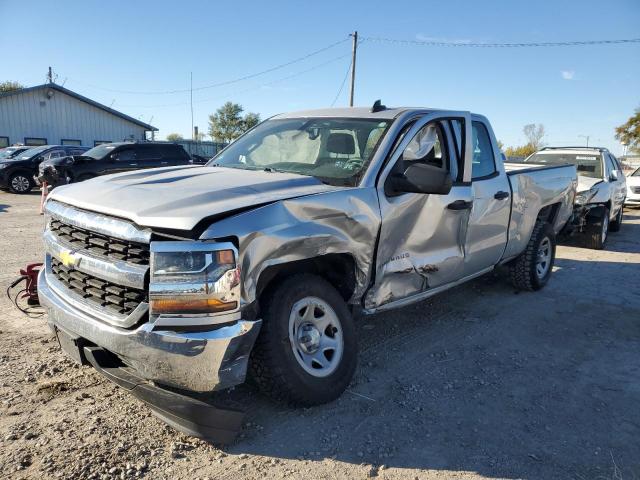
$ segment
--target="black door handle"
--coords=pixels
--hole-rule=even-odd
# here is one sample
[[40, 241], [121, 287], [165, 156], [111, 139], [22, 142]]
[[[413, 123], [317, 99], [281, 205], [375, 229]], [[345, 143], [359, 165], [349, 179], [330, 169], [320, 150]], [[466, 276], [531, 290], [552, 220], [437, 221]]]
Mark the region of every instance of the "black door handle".
[[498, 191], [494, 196], [494, 198], [498, 200], [502, 200], [507, 198], [511, 195], [508, 192], [504, 191]]
[[453, 210], [460, 210], [471, 209], [473, 204], [473, 202], [471, 201], [457, 200], [447, 205], [447, 208]]

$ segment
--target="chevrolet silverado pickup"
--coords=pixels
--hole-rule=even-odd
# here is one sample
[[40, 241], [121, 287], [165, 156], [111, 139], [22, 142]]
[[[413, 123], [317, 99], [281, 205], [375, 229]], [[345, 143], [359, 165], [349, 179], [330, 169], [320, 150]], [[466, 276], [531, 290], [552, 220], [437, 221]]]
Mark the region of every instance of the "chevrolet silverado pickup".
[[[48, 321], [64, 350], [80, 362], [88, 362], [150, 404], [155, 413], [179, 428], [196, 435], [207, 436], [203, 410], [189, 403], [196, 393], [224, 390], [244, 382], [247, 373], [269, 397], [310, 406], [334, 400], [346, 389], [355, 370], [358, 350], [354, 318], [414, 303], [505, 265], [516, 288], [535, 291], [544, 287], [553, 271], [556, 237], [571, 217], [577, 182], [574, 165], [530, 166], [505, 165], [488, 119], [465, 111], [383, 107], [377, 101], [373, 108], [327, 109], [278, 115], [256, 126], [214, 157], [206, 166], [171, 167], [109, 175], [55, 189], [46, 202], [45, 265], [38, 282], [39, 299], [48, 309]], [[187, 423], [175, 419], [189, 415]]]

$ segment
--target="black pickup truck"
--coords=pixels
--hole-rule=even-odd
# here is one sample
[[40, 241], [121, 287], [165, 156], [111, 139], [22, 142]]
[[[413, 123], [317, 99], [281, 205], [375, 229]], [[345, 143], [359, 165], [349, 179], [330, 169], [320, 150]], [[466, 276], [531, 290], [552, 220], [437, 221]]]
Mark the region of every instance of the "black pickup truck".
[[133, 170], [171, 166], [190, 165], [191, 160], [188, 154], [181, 145], [165, 143], [146, 142], [142, 143], [122, 142], [98, 145], [82, 154], [69, 157], [52, 159], [40, 164], [39, 177], [43, 177], [46, 168], [52, 168], [58, 176], [68, 178], [68, 182], [78, 182], [102, 175]]

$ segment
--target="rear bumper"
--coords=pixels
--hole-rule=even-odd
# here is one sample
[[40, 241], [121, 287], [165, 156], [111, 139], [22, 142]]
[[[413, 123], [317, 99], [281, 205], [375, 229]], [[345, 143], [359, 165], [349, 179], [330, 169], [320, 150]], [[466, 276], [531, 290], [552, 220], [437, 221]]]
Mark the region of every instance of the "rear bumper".
[[245, 379], [249, 355], [259, 331], [262, 322], [241, 320], [215, 329], [190, 333], [185, 333], [163, 330], [155, 330], [153, 323], [147, 322], [134, 329], [125, 329], [109, 325], [93, 317], [68, 303], [49, 287], [45, 269], [38, 277], [38, 292], [40, 303], [48, 309], [48, 322], [52, 330], [60, 329], [73, 337], [83, 339], [84, 343], [95, 345], [114, 354], [138, 376], [145, 380], [195, 392], [204, 392], [225, 389], [242, 383]]

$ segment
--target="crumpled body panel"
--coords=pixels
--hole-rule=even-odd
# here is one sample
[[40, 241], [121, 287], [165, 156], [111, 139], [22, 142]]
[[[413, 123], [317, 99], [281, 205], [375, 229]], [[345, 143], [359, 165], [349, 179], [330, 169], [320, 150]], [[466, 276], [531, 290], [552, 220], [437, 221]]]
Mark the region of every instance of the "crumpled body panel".
[[256, 298], [256, 292], [260, 274], [269, 267], [328, 254], [349, 254], [354, 258], [356, 270], [355, 275], [356, 283], [351, 302], [356, 304], [369, 285], [375, 255], [374, 251], [380, 226], [380, 215], [376, 190], [372, 188], [354, 188], [280, 201], [224, 219], [213, 224], [201, 235], [200, 239], [215, 239], [237, 237], [239, 244], [239, 251], [243, 282], [242, 299], [244, 304], [252, 303]]

